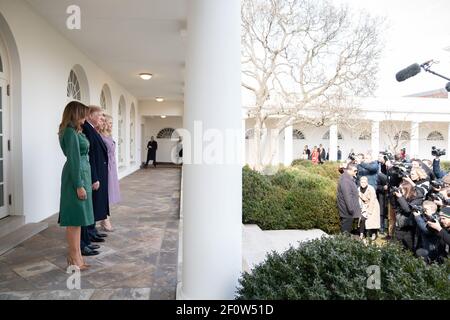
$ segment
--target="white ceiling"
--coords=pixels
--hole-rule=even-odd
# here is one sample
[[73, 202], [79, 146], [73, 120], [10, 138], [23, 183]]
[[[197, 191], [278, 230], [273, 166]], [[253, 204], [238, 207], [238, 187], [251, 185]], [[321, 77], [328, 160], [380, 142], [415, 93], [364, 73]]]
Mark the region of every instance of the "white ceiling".
[[[181, 30], [185, 30], [186, 20], [186, 0], [26, 0], [30, 5], [56, 29], [61, 33], [117, 81], [139, 99], [153, 99], [157, 96], [163, 96], [166, 100], [183, 101], [185, 46]], [[70, 5], [78, 5], [81, 9], [81, 30], [70, 30], [66, 28], [66, 21], [69, 15], [65, 12]], [[149, 81], [143, 81], [137, 75], [142, 72], [150, 72], [155, 76]]]

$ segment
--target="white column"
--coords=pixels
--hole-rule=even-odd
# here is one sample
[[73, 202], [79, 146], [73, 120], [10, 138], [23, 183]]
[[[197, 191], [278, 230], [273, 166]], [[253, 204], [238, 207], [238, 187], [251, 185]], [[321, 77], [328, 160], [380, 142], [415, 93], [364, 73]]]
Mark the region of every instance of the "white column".
[[286, 166], [290, 166], [293, 160], [293, 126], [289, 126], [284, 129], [284, 165]]
[[330, 126], [330, 132], [329, 159], [331, 161], [337, 161], [337, 155], [338, 135], [338, 129], [336, 124], [334, 124]]
[[245, 166], [247, 162], [246, 155], [246, 142], [247, 144], [246, 135], [246, 117], [242, 118], [242, 132], [241, 143], [242, 141], [241, 150], [242, 166]]
[[410, 149], [410, 153], [409, 151], [410, 158], [415, 158], [419, 157], [419, 122], [413, 122], [415, 121], [411, 122], [411, 132]]
[[[201, 121], [203, 132], [212, 129], [225, 135], [227, 129], [238, 133], [237, 144], [231, 152], [235, 158], [233, 164], [207, 164], [203, 162], [183, 165], [183, 213], [184, 217], [182, 271], [181, 288], [176, 296], [180, 299], [233, 299], [242, 267], [242, 178], [240, 136], [242, 128], [241, 97], [241, 52], [240, 47], [241, 9], [239, 0], [214, 1], [208, 0], [188, 0], [187, 26], [186, 87], [185, 97], [184, 126], [193, 136], [195, 121]], [[193, 149], [199, 148], [198, 142], [193, 139]], [[212, 142], [205, 142], [205, 148]], [[228, 149], [228, 155], [224, 152], [225, 157], [231, 155]]]
[[380, 122], [378, 121], [374, 121], [372, 122], [371, 135], [371, 145], [372, 155], [373, 159], [377, 159], [378, 157], [379, 152], [383, 150], [380, 150]]

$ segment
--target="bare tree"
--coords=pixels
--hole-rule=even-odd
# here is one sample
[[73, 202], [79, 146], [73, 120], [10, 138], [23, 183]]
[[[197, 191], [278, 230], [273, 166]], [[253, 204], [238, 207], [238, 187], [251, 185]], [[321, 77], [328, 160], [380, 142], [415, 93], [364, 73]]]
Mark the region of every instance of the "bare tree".
[[256, 120], [254, 129], [257, 160], [256, 167], [260, 167], [260, 144], [261, 128], [269, 117], [278, 117], [278, 128], [281, 133], [285, 127], [298, 123], [306, 123], [321, 126], [337, 123], [341, 125], [349, 125], [355, 123], [352, 119], [358, 111], [349, 97], [371, 95], [376, 87], [376, 76], [381, 48], [380, 33], [382, 20], [363, 13], [355, 14], [345, 6], [337, 7], [327, 0], [242, 0], [242, 39], [243, 87], [249, 91], [253, 99], [253, 103], [248, 109], [248, 115]]
[[411, 128], [408, 119], [408, 115], [405, 116], [404, 119], [399, 121], [393, 120], [392, 113], [390, 112], [385, 112], [385, 125], [383, 126], [381, 131], [383, 132], [386, 138], [388, 151], [395, 155], [400, 153], [400, 151], [405, 142], [410, 141], [411, 137], [409, 132]]

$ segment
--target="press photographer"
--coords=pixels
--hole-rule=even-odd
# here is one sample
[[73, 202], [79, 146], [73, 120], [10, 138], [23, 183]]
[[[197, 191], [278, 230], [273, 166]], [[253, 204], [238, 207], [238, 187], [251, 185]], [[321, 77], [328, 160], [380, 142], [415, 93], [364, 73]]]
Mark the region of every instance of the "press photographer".
[[447, 254], [445, 250], [445, 246], [442, 242], [438, 232], [427, 225], [427, 222], [439, 223], [439, 216], [437, 213], [438, 208], [436, 204], [430, 201], [425, 201], [422, 208], [418, 207], [413, 208], [413, 212], [417, 226], [418, 236], [418, 243], [416, 253], [416, 255], [423, 258], [428, 263], [437, 262], [442, 263], [443, 259]]
[[427, 222], [427, 226], [436, 231], [441, 240], [444, 243], [448, 246], [450, 246], [450, 207], [445, 207], [441, 210], [439, 218], [439, 222], [429, 221]]

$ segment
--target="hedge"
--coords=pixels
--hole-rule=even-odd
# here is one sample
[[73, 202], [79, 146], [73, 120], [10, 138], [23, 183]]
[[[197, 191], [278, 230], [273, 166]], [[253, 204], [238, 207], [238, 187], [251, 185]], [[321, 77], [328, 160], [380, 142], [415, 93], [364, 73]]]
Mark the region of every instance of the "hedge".
[[337, 180], [339, 176], [337, 163], [328, 163], [321, 166], [314, 166], [307, 162], [298, 162], [292, 167], [282, 168], [275, 174], [271, 176], [264, 175], [252, 170], [247, 166], [243, 168], [243, 223], [257, 224], [264, 230], [305, 229], [318, 228], [330, 234], [339, 233], [339, 218], [336, 201]]
[[[251, 274], [245, 272], [239, 281], [239, 285], [236, 298], [240, 300], [285, 300], [289, 299], [304, 300], [310, 299], [319, 300], [342, 299], [355, 300], [368, 299], [372, 300], [399, 299], [419, 299], [434, 300], [439, 299], [446, 300], [450, 299], [449, 264], [443, 265], [426, 265], [423, 261], [404, 250], [398, 245], [392, 243], [379, 247], [374, 244], [366, 245], [362, 242], [345, 235], [325, 237], [305, 243], [296, 249], [292, 248], [281, 254], [274, 252], [268, 255], [266, 261], [254, 268]], [[380, 273], [380, 287], [376, 288], [368, 278], [368, 270], [369, 266], [378, 266]]]

